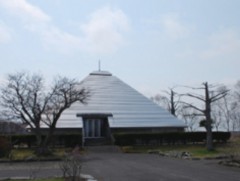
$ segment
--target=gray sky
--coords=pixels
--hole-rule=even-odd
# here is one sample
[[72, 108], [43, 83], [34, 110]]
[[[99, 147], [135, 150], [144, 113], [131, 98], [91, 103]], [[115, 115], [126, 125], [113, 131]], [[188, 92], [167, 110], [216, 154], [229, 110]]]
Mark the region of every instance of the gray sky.
[[109, 71], [144, 94], [149, 96], [176, 85], [198, 86], [205, 81], [212, 83], [222, 83], [228, 85], [234, 84], [240, 78], [240, 21], [239, 0], [120, 0], [19, 0], [0, 0], [0, 50], [1, 54], [0, 79], [2, 80], [6, 74], [24, 70], [32, 72], [39, 72], [47, 78], [51, 78], [58, 74], [65, 76], [83, 79], [91, 72], [98, 69], [98, 59], [102, 61], [102, 69]]

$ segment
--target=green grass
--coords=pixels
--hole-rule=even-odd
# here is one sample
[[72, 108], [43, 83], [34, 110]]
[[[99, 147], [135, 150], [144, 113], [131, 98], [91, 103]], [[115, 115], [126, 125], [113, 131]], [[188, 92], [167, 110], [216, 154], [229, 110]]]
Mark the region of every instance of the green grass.
[[[174, 145], [154, 146], [126, 146], [122, 147], [123, 152], [128, 153], [141, 153], [156, 152], [160, 152], [165, 153], [173, 151], [184, 151], [189, 152], [192, 156], [193, 157], [200, 157], [198, 158], [205, 157], [212, 157], [229, 154], [232, 153], [240, 153], [240, 147], [238, 146], [239, 142], [234, 142], [234, 145], [231, 141], [231, 143], [223, 144], [219, 144], [214, 146], [215, 149], [212, 151], [207, 151], [205, 145]], [[12, 149], [11, 154], [12, 160], [24, 160], [30, 157], [32, 158], [36, 158], [37, 159], [36, 155], [34, 154], [34, 150], [25, 148], [20, 148], [22, 149]], [[59, 148], [53, 150], [53, 155], [47, 158], [62, 158], [65, 156], [66, 152], [67, 152], [71, 151], [69, 149]]]
[[231, 150], [231, 152], [233, 148], [228, 146], [227, 144], [219, 144], [221, 145], [216, 145], [214, 150], [212, 151], [208, 151], [205, 146], [206, 145], [173, 145], [155, 146], [130, 146], [122, 147], [123, 152], [128, 153], [140, 153], [159, 152], [166, 153], [174, 151], [179, 151], [179, 152], [183, 151], [188, 152], [193, 156], [191, 157], [196, 157], [200, 158], [205, 157], [214, 157], [226, 154], [228, 152], [230, 152], [226, 150]]
[[51, 178], [47, 179], [36, 179], [36, 181], [63, 181], [65, 179], [61, 178]]
[[[160, 152], [165, 153], [175, 151], [180, 151], [178, 152], [184, 151], [188, 152], [194, 157], [202, 158], [203, 157], [213, 157], [225, 155], [240, 155], [240, 137], [236, 137], [238, 138], [231, 139], [228, 143], [225, 143], [214, 145], [215, 150], [211, 151], [207, 151], [205, 145], [174, 145], [152, 146], [126, 146], [122, 147], [123, 152], [128, 153], [143, 153], [156, 152]], [[44, 159], [46, 158], [39, 158], [34, 154], [34, 150], [33, 149], [23, 148], [19, 148], [17, 149], [13, 149], [11, 152], [11, 160], [24, 160], [28, 158]], [[53, 150], [53, 155], [47, 158], [47, 159], [52, 158], [63, 158], [66, 154], [66, 152], [70, 152], [73, 150], [69, 148], [58, 148]], [[9, 158], [3, 158], [6, 160]], [[83, 151], [80, 152], [83, 153]]]
[[[53, 159], [61, 159], [65, 157], [66, 155], [66, 153], [68, 153], [72, 152], [73, 149], [71, 148], [56, 148], [52, 149], [52, 155], [47, 156], [43, 156], [39, 157], [34, 153], [34, 149], [26, 148], [15, 148], [13, 149], [12, 149], [9, 155], [10, 156], [8, 156], [1, 158], [0, 159], [1, 160], [9, 160], [16, 161], [25, 160], [30, 158], [36, 160], [34, 159], [38, 160]], [[80, 154], [83, 154], [84, 152], [84, 150], [82, 150], [81, 149]]]
[[[64, 179], [62, 178], [49, 178], [45, 179], [34, 179], [34, 181], [64, 181]], [[18, 180], [20, 179], [16, 180], [12, 179], [14, 180], [8, 180], [11, 181], [31, 181], [29, 180]]]
[[[37, 157], [34, 152], [34, 149], [24, 148], [15, 148], [17, 149], [12, 149], [9, 155], [9, 157], [4, 158], [2, 158], [6, 160], [11, 159], [12, 161], [25, 160], [29, 158], [38, 159], [44, 159], [45, 157]], [[69, 152], [69, 149], [62, 148], [58, 148], [53, 150], [53, 155], [47, 157], [45, 158], [49, 158], [56, 159], [63, 158], [65, 156], [66, 152]]]
[[210, 151], [206, 150], [206, 148], [196, 148], [198, 149], [193, 149], [189, 152], [193, 155], [191, 156], [198, 157], [212, 157], [221, 155], [222, 153], [217, 149]]
[[10, 159], [15, 160], [23, 160], [29, 157], [34, 157], [35, 155], [34, 156], [34, 151], [31, 149], [21, 148], [23, 149], [13, 149], [11, 152], [11, 156], [12, 158]]

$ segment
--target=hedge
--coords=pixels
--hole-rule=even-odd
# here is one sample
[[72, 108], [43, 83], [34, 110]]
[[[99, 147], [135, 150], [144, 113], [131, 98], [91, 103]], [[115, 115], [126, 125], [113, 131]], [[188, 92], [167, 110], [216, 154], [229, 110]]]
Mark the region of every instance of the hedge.
[[[82, 134], [78, 134], [74, 133], [74, 134], [53, 135], [51, 139], [51, 146], [60, 146], [69, 147], [73, 147], [78, 144], [81, 145], [82, 141]], [[18, 145], [18, 146], [22, 145], [26, 145], [29, 147], [36, 146], [36, 136], [33, 134], [27, 134], [25, 135], [16, 135], [0, 136], [3, 138], [7, 138], [12, 141], [11, 142], [12, 145]], [[44, 140], [44, 138], [46, 136], [42, 136]]]
[[[116, 133], [114, 134], [115, 142], [116, 145], [124, 146], [131, 145], [150, 145], [154, 144], [155, 145], [170, 144], [174, 144], [178, 143], [179, 144], [194, 143], [205, 142], [206, 140], [206, 132], [172, 132], [168, 133]], [[226, 142], [230, 137], [230, 132], [213, 132], [213, 140], [217, 142]]]
[[77, 134], [76, 133], [72, 134], [58, 135], [56, 135], [54, 136], [53, 140], [53, 144], [56, 145], [68, 147], [73, 147], [77, 145], [81, 145], [82, 143], [82, 135], [81, 133]]
[[[172, 132], [168, 133], [114, 133], [113, 135], [115, 140], [115, 144], [120, 146], [135, 145], [151, 145], [174, 144], [178, 144], [197, 143], [201, 143], [206, 141], [206, 132]], [[73, 133], [75, 134], [70, 134], [54, 135], [52, 138], [52, 146], [56, 146], [73, 147], [78, 144], [78, 145], [82, 145], [82, 137], [81, 133], [79, 134]], [[11, 140], [11, 145], [26, 145], [29, 147], [36, 146], [36, 136], [33, 134], [28, 134], [26, 135], [17, 135], [5, 136], [1, 136], [2, 140]], [[213, 140], [216, 142], [226, 142], [231, 136], [230, 132], [213, 132]]]

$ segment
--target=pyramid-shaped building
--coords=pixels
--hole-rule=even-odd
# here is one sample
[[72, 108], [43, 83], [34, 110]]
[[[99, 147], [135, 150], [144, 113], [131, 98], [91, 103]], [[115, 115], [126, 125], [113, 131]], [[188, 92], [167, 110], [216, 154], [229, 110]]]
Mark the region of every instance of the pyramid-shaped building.
[[90, 96], [86, 104], [78, 103], [73, 104], [72, 106], [63, 113], [57, 124], [57, 128], [64, 129], [74, 129], [81, 130], [85, 138], [98, 138], [108, 136], [115, 132], [158, 132], [183, 131], [186, 125], [180, 120], [173, 116], [168, 112], [154, 103], [150, 100], [115, 76], [108, 72], [104, 71], [97, 71], [89, 74], [82, 82], [81, 87], [86, 89], [90, 92]]

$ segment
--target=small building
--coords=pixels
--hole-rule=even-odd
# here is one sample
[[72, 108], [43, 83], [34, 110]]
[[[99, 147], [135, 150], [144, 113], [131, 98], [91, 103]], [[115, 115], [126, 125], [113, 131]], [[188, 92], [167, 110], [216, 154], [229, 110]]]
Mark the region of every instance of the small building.
[[81, 131], [83, 136], [83, 143], [89, 140], [111, 139], [113, 133], [119, 132], [123, 133], [156, 132], [170, 132], [183, 131], [186, 126], [182, 121], [173, 116], [168, 112], [147, 98], [112, 74], [106, 71], [96, 71], [89, 74], [82, 82], [81, 87], [85, 88], [90, 92], [90, 96], [86, 104], [79, 103], [75, 103], [68, 109], [64, 111], [56, 126], [58, 131], [66, 131], [77, 132]]

